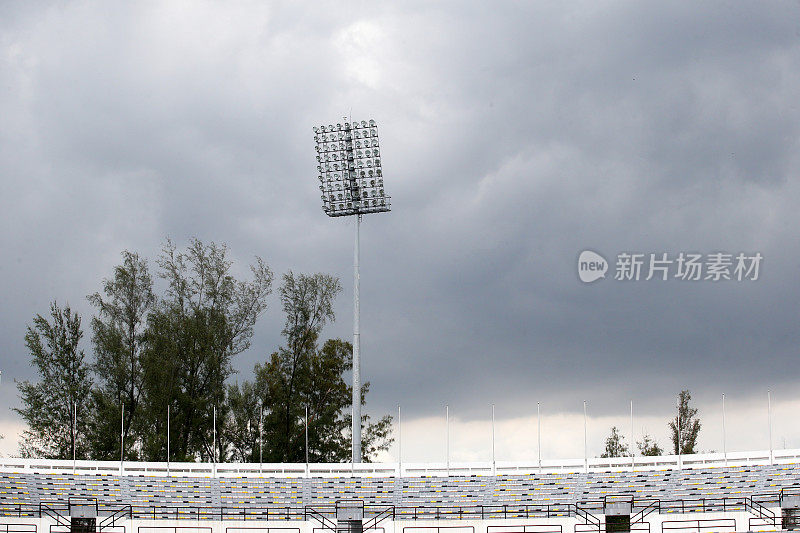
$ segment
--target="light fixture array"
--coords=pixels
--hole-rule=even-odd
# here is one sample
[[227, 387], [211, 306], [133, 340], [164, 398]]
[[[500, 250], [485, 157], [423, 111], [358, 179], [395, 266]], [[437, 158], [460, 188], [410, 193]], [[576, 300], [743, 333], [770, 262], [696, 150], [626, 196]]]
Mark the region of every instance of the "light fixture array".
[[374, 120], [339, 123], [335, 125], [314, 127], [317, 156], [317, 167], [324, 212], [329, 216], [334, 217], [391, 211], [390, 197], [385, 194], [381, 164], [377, 127]]

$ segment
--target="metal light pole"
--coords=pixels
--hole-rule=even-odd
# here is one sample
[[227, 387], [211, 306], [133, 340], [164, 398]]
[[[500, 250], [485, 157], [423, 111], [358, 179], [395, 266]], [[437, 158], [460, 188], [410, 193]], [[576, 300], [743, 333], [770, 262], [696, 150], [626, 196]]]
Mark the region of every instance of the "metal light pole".
[[212, 452], [213, 470], [212, 472], [214, 477], [216, 477], [216, 405], [213, 408], [213, 435]]
[[[355, 466], [355, 458], [353, 455], [351, 458], [351, 477], [354, 477]], [[354, 409], [352, 405], [351, 408], [351, 420], [353, 417]]]
[[355, 215], [354, 280], [353, 386], [352, 391], [352, 463], [359, 463], [361, 459], [361, 403], [360, 326], [360, 275], [359, 271], [360, 247], [360, 222], [364, 214], [390, 211], [390, 197], [385, 194], [381, 165], [377, 128], [374, 120], [357, 122], [347, 120], [342, 124], [314, 127], [318, 163], [317, 167], [324, 212], [331, 217]]
[[353, 439], [352, 447], [353, 463], [361, 462], [361, 406], [360, 391], [361, 387], [360, 358], [360, 269], [359, 265], [360, 255], [360, 226], [362, 217], [359, 212], [356, 216], [356, 223], [354, 251], [354, 309], [353, 358], [353, 367], [352, 374], [353, 378], [352, 393], [353, 416], [352, 423], [352, 431]]
[[167, 410], [167, 477], [170, 477], [170, 407], [168, 403]]

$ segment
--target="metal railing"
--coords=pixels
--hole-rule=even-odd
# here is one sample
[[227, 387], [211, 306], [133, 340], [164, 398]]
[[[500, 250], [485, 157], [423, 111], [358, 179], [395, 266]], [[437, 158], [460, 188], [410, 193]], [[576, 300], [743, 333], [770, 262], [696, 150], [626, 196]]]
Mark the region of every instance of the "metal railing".
[[585, 508], [580, 504], [575, 504], [575, 517], [582, 519], [589, 528], [588, 529], [592, 531], [596, 531], [599, 533], [601, 532], [601, 526], [602, 522], [600, 518], [592, 514]]
[[49, 504], [44, 502], [40, 502], [39, 507], [39, 517], [41, 518], [45, 517], [50, 518], [56, 522], [56, 525], [70, 527], [71, 525], [70, 520], [64, 518], [64, 516], [58, 511], [62, 511], [66, 510], [69, 514], [69, 504]]
[[[542, 518], [579, 517], [595, 525], [596, 514], [601, 514], [607, 499], [597, 500], [586, 500], [576, 503], [474, 505], [468, 506], [446, 505], [406, 505], [392, 506], [369, 504], [364, 506], [365, 526], [374, 527], [385, 520], [525, 519]], [[203, 520], [268, 520], [272, 521], [289, 520], [307, 521], [312, 519], [324, 522], [326, 526], [335, 529], [336, 508], [334, 504], [298, 507], [254, 506], [220, 506], [125, 505], [97, 502], [97, 516], [101, 527], [112, 527], [119, 521], [128, 518], [136, 519]], [[709, 498], [681, 498], [671, 499], [633, 498], [631, 523], [642, 522], [647, 515], [655, 512], [660, 514], [675, 513], [746, 511], [757, 517], [774, 522], [778, 517], [768, 506], [777, 506], [781, 498], [780, 493], [764, 493], [750, 496]], [[0, 516], [27, 518], [50, 518], [61, 525], [69, 525], [68, 519], [70, 504], [66, 502], [44, 501], [39, 504], [10, 504], [0, 507]]]
[[0, 533], [37, 533], [37, 524], [26, 524], [0, 524]]
[[[293, 478], [316, 477], [402, 477], [482, 475], [514, 475], [545, 472], [583, 472], [587, 465], [584, 459], [543, 460], [540, 467], [539, 462], [484, 462], [450, 463], [448, 470], [446, 463], [332, 463], [310, 464], [307, 469], [305, 463], [218, 463], [187, 463], [96, 461], [82, 461], [9, 458], [0, 458], [0, 472], [28, 472], [85, 475], [105, 474], [110, 475], [196, 477], [272, 477]], [[770, 465], [770, 453], [767, 449], [755, 451], [685, 455], [680, 462], [676, 455], [627, 458], [588, 458], [589, 472], [676, 469]], [[800, 449], [773, 450], [773, 464], [778, 465], [800, 462]]]
[[757, 518], [772, 526], [779, 526], [779, 517], [772, 511], [757, 501], [755, 501], [751, 498], [747, 498], [746, 510], [752, 513]]
[[385, 509], [384, 511], [380, 512], [365, 522], [364, 522], [362, 527], [363, 531], [371, 530], [376, 529], [379, 524], [385, 520], [391, 517], [394, 522], [395, 518], [395, 509], [393, 506]]
[[558, 524], [549, 523], [547, 524], [527, 524], [516, 526], [502, 525], [504, 526], [495, 526], [491, 525], [487, 526], [487, 533], [563, 533], [563, 524]]
[[633, 514], [630, 518], [630, 522], [632, 526], [635, 524], [644, 523], [644, 518], [650, 514], [654, 512], [660, 513], [661, 505], [660, 500], [653, 500], [639, 511]]
[[800, 497], [800, 486], [795, 486], [791, 487], [782, 487], [778, 495], [778, 502], [780, 506], [783, 502], [784, 498], [789, 497]]
[[722, 518], [720, 519], [706, 519], [673, 521], [668, 521], [662, 522], [662, 532], [673, 532], [680, 531], [686, 533], [703, 533], [708, 531], [719, 532], [728, 532], [732, 533], [736, 531], [736, 520], [732, 518]]
[[[337, 524], [323, 513], [319, 511], [312, 508], [307, 507], [305, 510], [305, 519], [311, 518], [318, 521], [321, 525], [323, 529], [328, 530], [335, 532], [337, 528]], [[335, 508], [334, 511], [335, 514]]]
[[97, 525], [98, 532], [102, 532], [106, 528], [112, 528], [116, 526], [117, 520], [130, 519], [132, 518], [132, 505], [125, 505], [108, 515], [102, 518]]

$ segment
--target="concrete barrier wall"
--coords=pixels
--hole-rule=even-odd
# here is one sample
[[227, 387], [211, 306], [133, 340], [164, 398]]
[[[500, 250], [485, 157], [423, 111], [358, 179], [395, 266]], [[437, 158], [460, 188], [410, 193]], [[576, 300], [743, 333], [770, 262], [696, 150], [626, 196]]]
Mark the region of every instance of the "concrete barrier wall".
[[[348, 463], [325, 464], [221, 463], [182, 463], [50, 460], [11, 458], [0, 458], [0, 471], [10, 472], [94, 474], [193, 477], [350, 477], [399, 477], [461, 475], [513, 475], [543, 472], [584, 472], [587, 467], [583, 459], [545, 460], [541, 462], [498, 462], [494, 465], [490, 462], [450, 463], [449, 469], [445, 463], [362, 463], [353, 465]], [[730, 466], [744, 466], [800, 463], [800, 449], [774, 450], [771, 455], [769, 450], [676, 456], [621, 458], [592, 458], [588, 459], [588, 472], [676, 469], [680, 468], [689, 469]]]

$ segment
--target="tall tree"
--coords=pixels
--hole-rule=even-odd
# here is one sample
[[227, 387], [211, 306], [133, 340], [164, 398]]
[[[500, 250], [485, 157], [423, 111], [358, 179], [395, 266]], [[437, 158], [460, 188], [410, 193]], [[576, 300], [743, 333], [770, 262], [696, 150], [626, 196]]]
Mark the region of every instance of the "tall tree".
[[120, 457], [120, 428], [122, 424], [122, 409], [124, 405], [124, 424], [122, 429], [126, 445], [126, 459], [136, 459], [138, 445], [130, 440], [132, 431], [140, 434], [142, 430], [140, 407], [143, 377], [142, 364], [146, 338], [145, 331], [148, 314], [155, 304], [156, 298], [153, 292], [153, 284], [146, 261], [135, 254], [124, 250], [122, 264], [114, 268], [114, 277], [103, 281], [103, 294], [95, 293], [87, 298], [97, 309], [98, 315], [92, 319], [92, 340], [96, 359], [94, 370], [99, 379], [98, 388], [93, 391], [94, 412], [91, 442], [95, 459], [116, 459]]
[[[371, 418], [368, 414], [362, 414], [362, 426], [364, 429], [362, 436], [362, 462], [371, 462], [376, 459], [377, 453], [381, 451], [387, 451], [394, 441], [392, 436], [393, 424], [393, 417], [387, 414], [382, 417], [375, 423], [370, 422]], [[369, 382], [366, 382], [362, 388], [362, 396], [361, 401], [363, 407], [366, 403], [366, 394], [369, 388]], [[348, 421], [348, 427], [350, 435], [347, 441], [347, 448], [348, 454], [352, 447], [352, 426]]]
[[[349, 460], [350, 454], [350, 429], [352, 388], [345, 382], [345, 375], [352, 370], [352, 344], [338, 339], [329, 339], [319, 348], [320, 335], [325, 324], [334, 320], [333, 301], [341, 289], [338, 279], [323, 274], [297, 275], [289, 271], [283, 278], [280, 294], [286, 321], [282, 334], [286, 342], [265, 363], [256, 365], [254, 386], [260, 403], [264, 406], [264, 459], [270, 462], [301, 462], [305, 460], [305, 413], [308, 408], [308, 456], [312, 462], [336, 462]], [[385, 417], [373, 425], [365, 414], [362, 419], [366, 427], [363, 450], [365, 460], [369, 460], [379, 451], [387, 448], [391, 442], [391, 417]], [[365, 383], [361, 391], [361, 402], [365, 405], [369, 384]]]
[[225, 456], [229, 456], [234, 462], [250, 462], [254, 463], [259, 461], [259, 451], [260, 403], [253, 383], [245, 381], [240, 387], [238, 383], [228, 386], [227, 401], [227, 418], [222, 426], [222, 450]]
[[50, 310], [50, 321], [38, 314], [27, 328], [25, 343], [32, 357], [31, 365], [35, 367], [39, 375], [39, 381], [35, 383], [24, 381], [17, 384], [23, 408], [15, 408], [28, 425], [22, 436], [20, 451], [23, 457], [36, 457], [58, 459], [68, 459], [74, 456], [85, 457], [87, 452], [86, 425], [89, 413], [89, 393], [92, 386], [89, 367], [79, 346], [82, 336], [81, 319], [77, 313], [73, 313], [68, 305], [63, 310], [53, 301]]
[[168, 240], [158, 261], [161, 276], [168, 284], [165, 296], [148, 316], [147, 345], [142, 362], [143, 370], [143, 387], [147, 400], [147, 431], [142, 435], [144, 456], [153, 461], [166, 457], [165, 418], [168, 406], [171, 413], [171, 460], [209, 460], [214, 446], [211, 438], [212, 414], [217, 407], [217, 420], [225, 420], [225, 380], [233, 374], [232, 358], [249, 347], [256, 321], [266, 308], [266, 298], [270, 294], [273, 274], [260, 257], [250, 268], [252, 279], [248, 281], [236, 280], [231, 271], [232, 266], [226, 245], [205, 244], [195, 238], [184, 253]]
[[[346, 461], [349, 456], [350, 444], [348, 436], [351, 431], [351, 419], [352, 387], [345, 382], [344, 375], [352, 370], [352, 345], [340, 339], [330, 339], [325, 342], [321, 349], [314, 351], [308, 365], [309, 379], [305, 381], [306, 386], [301, 395], [301, 401], [309, 407], [309, 455], [312, 461], [325, 462]], [[362, 405], [369, 386], [366, 382], [362, 388]]]
[[696, 418], [698, 410], [690, 406], [691, 395], [689, 390], [682, 390], [678, 396], [676, 418], [668, 423], [672, 433], [673, 451], [676, 454], [692, 454], [696, 453], [696, 442], [701, 426], [700, 420]]
[[264, 428], [269, 436], [269, 457], [276, 462], [289, 462], [302, 460], [304, 453], [300, 435], [305, 432], [300, 429], [305, 410], [304, 391], [308, 390], [312, 377], [310, 369], [321, 331], [326, 323], [335, 319], [333, 300], [342, 289], [338, 279], [325, 274], [297, 275], [290, 271], [284, 275], [279, 291], [282, 307], [286, 318], [282, 334], [287, 344], [279, 348], [265, 365], [257, 365], [255, 370], [257, 386], [264, 405], [270, 406]]
[[602, 458], [613, 458], [629, 456], [630, 455], [629, 446], [624, 441], [624, 436], [620, 434], [616, 426], [612, 426], [610, 435], [606, 438], [604, 451], [601, 455]]
[[649, 434], [645, 434], [642, 440], [637, 442], [637, 446], [642, 456], [659, 456], [663, 455], [663, 450], [653, 438]]

